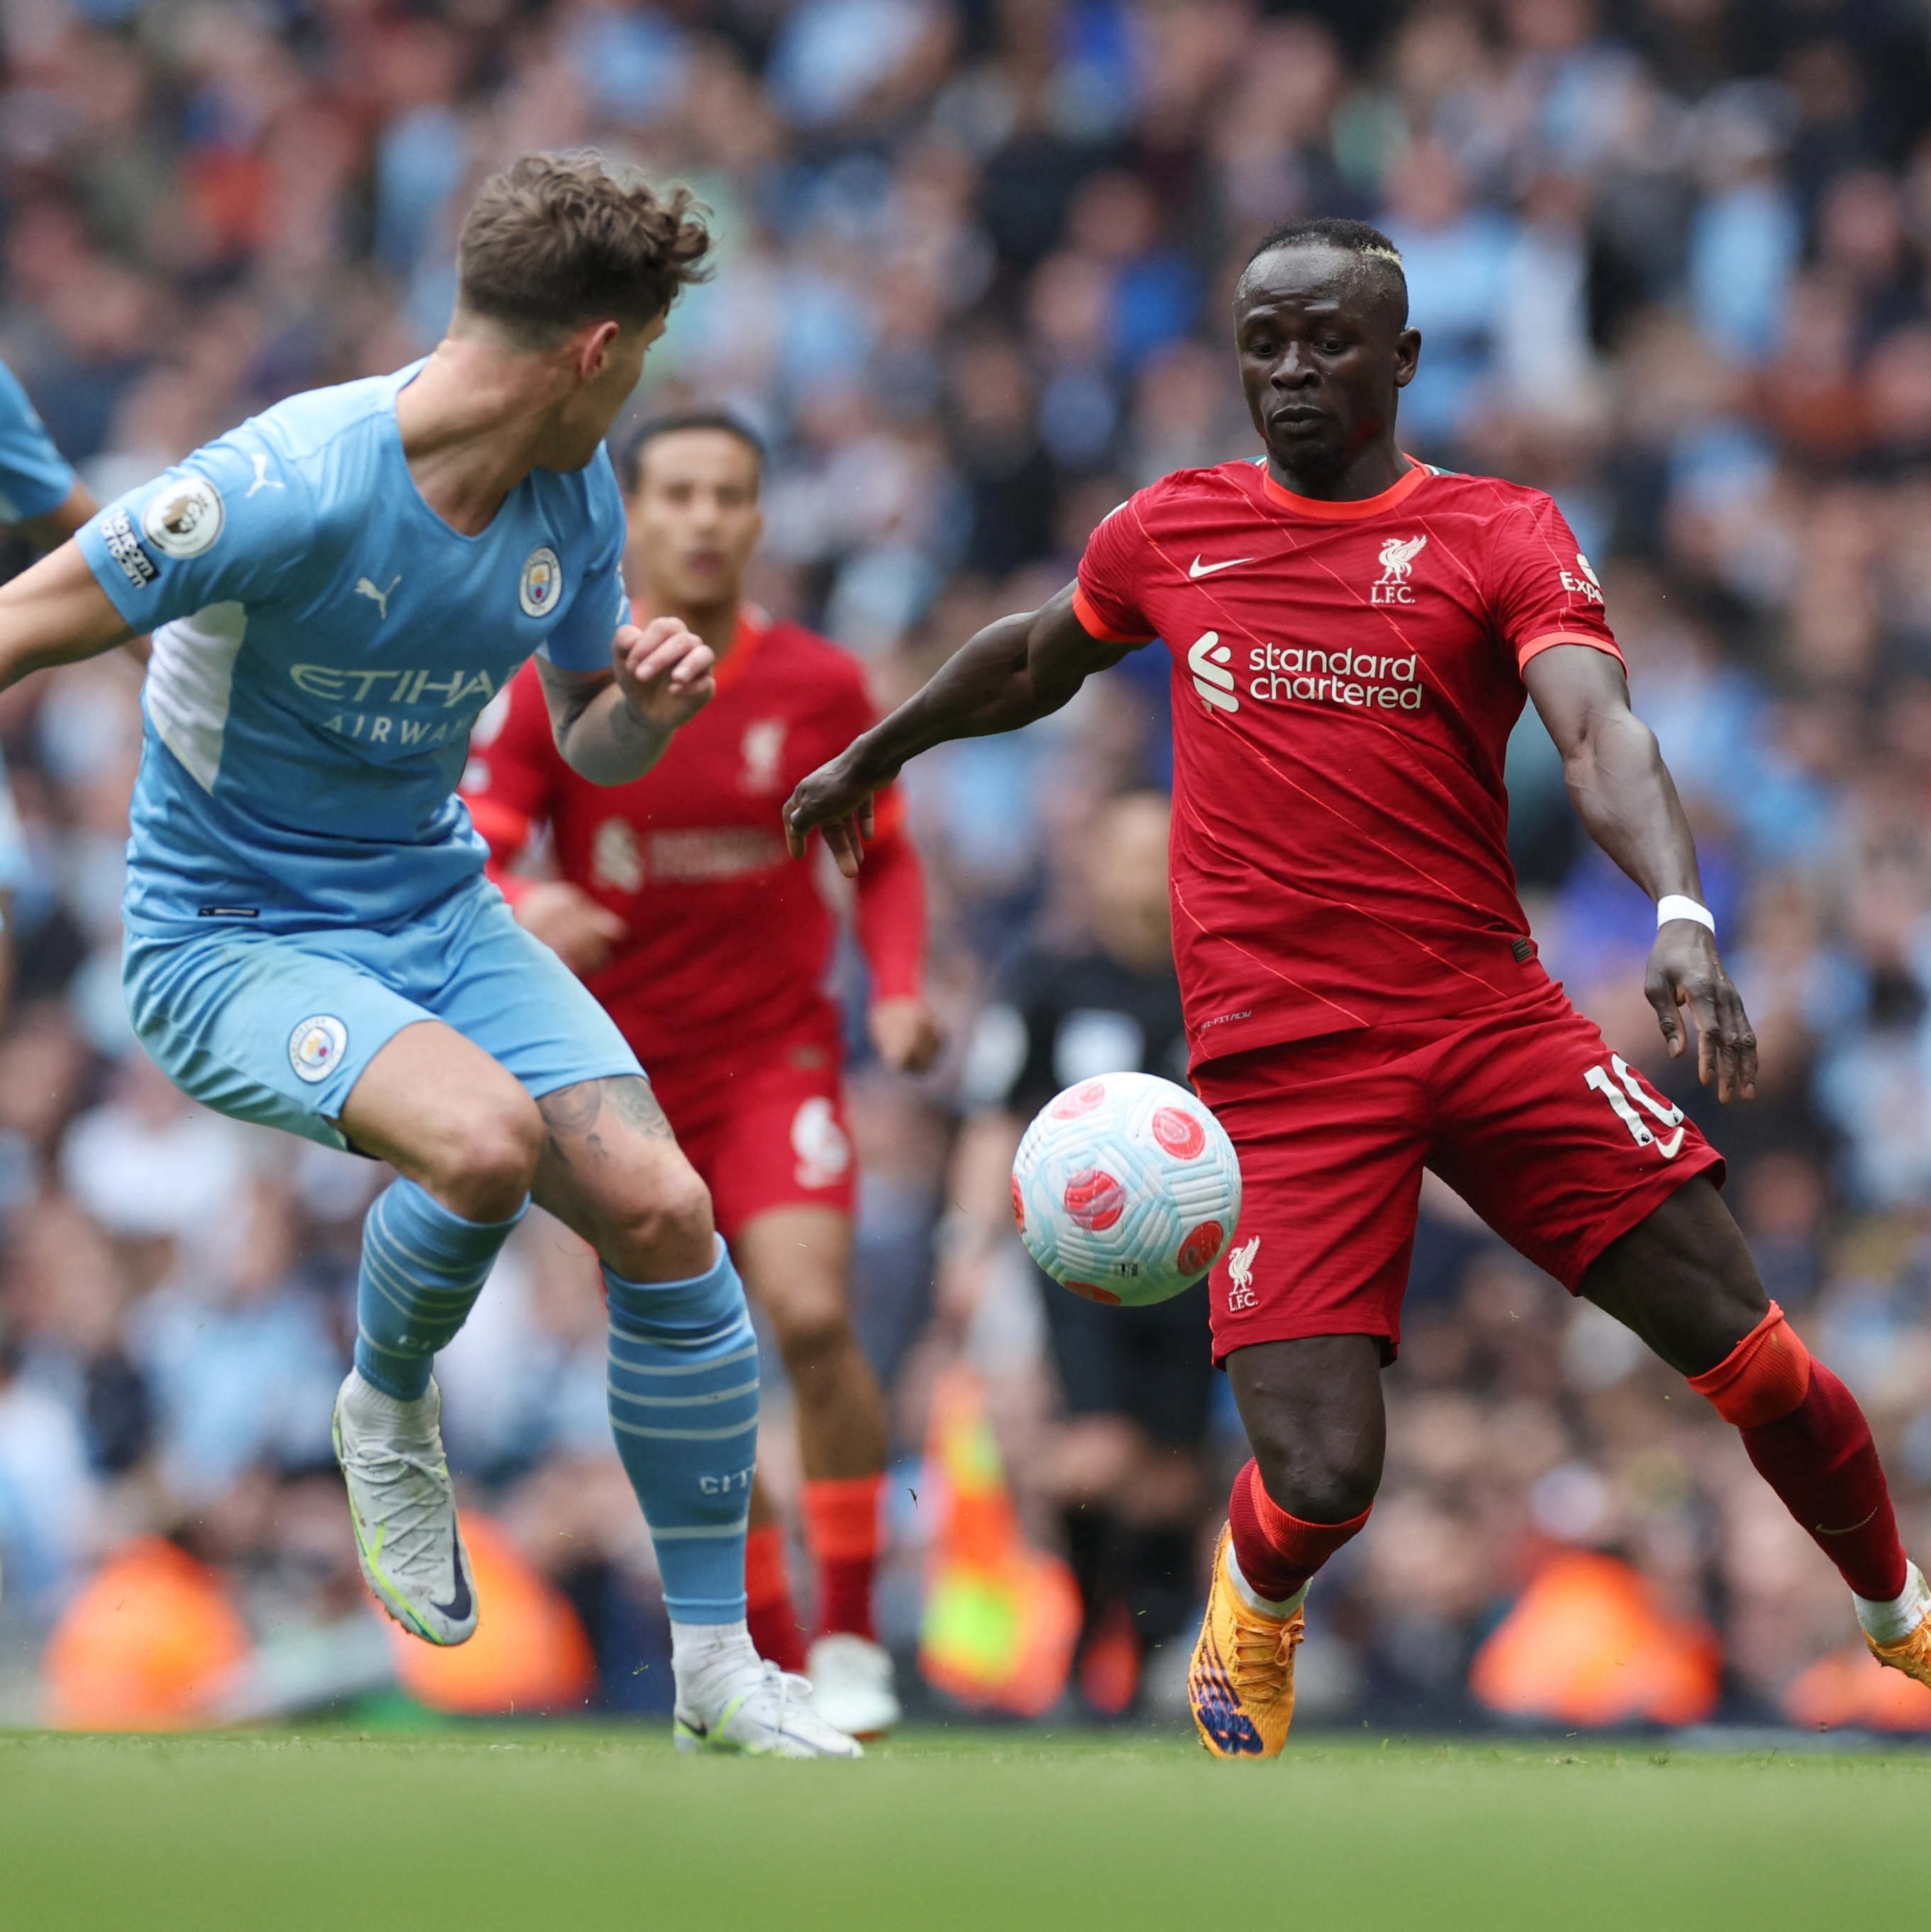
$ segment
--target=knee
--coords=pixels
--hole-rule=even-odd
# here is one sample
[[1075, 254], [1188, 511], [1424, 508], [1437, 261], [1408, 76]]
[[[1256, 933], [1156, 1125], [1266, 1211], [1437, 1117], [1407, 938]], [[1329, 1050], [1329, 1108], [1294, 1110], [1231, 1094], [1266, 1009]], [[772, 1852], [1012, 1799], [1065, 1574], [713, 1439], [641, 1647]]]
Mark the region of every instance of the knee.
[[427, 1165], [429, 1190], [464, 1217], [480, 1221], [505, 1220], [517, 1212], [529, 1192], [542, 1145], [542, 1120], [534, 1103], [519, 1091], [476, 1100], [439, 1135]]
[[786, 1301], [766, 1295], [764, 1304], [770, 1316], [787, 1371], [795, 1376], [808, 1372], [816, 1365], [841, 1351], [852, 1339], [849, 1315], [841, 1296], [816, 1294]]
[[1382, 1458], [1378, 1444], [1356, 1435], [1262, 1431], [1252, 1442], [1255, 1456], [1267, 1493], [1282, 1509], [1306, 1522], [1329, 1524], [1348, 1522], [1366, 1510], [1375, 1498], [1382, 1474]]
[[715, 1245], [712, 1202], [708, 1186], [687, 1162], [658, 1178], [646, 1197], [634, 1204], [612, 1233], [604, 1256], [616, 1273], [627, 1279], [643, 1280], [683, 1279], [707, 1273], [713, 1264]]

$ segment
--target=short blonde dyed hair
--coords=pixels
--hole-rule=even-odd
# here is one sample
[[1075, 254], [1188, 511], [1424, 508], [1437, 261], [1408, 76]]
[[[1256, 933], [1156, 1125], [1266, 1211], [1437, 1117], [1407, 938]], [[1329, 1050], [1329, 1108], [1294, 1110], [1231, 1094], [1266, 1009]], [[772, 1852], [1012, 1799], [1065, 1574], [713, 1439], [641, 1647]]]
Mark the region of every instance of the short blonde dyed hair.
[[634, 328], [666, 313], [685, 285], [706, 279], [712, 241], [703, 204], [682, 184], [660, 192], [634, 170], [613, 170], [595, 151], [528, 153], [484, 182], [463, 224], [458, 251], [459, 303], [464, 310], [497, 323], [531, 346], [547, 345], [587, 323], [610, 319]]

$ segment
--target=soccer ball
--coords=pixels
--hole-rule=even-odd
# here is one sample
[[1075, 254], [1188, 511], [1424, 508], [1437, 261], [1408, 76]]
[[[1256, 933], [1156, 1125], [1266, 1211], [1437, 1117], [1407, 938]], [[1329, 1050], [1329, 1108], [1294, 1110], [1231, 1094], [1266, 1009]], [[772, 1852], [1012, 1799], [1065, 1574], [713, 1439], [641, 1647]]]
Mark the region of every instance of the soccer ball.
[[1207, 1274], [1232, 1240], [1241, 1208], [1242, 1184], [1237, 1155], [1228, 1137], [1210, 1111], [1187, 1090], [1151, 1075], [1126, 1071], [1087, 1080], [1060, 1094], [1031, 1123], [1018, 1150], [1012, 1180], [1013, 1211], [1023, 1242], [1042, 1270], [1076, 1294], [1105, 1304], [1143, 1306], [1169, 1299]]

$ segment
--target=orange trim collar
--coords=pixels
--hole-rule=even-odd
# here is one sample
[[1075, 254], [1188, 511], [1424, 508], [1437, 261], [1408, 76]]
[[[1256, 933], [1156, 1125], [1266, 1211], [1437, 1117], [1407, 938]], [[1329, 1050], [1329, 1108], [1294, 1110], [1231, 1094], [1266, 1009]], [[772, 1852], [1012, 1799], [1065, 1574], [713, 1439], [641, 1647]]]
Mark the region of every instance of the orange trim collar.
[[1395, 484], [1377, 495], [1365, 500], [1340, 502], [1309, 498], [1288, 490], [1264, 467], [1261, 472], [1266, 498], [1276, 508], [1321, 521], [1348, 521], [1366, 519], [1392, 511], [1411, 495], [1432, 472], [1404, 452], [1405, 458], [1413, 466]]

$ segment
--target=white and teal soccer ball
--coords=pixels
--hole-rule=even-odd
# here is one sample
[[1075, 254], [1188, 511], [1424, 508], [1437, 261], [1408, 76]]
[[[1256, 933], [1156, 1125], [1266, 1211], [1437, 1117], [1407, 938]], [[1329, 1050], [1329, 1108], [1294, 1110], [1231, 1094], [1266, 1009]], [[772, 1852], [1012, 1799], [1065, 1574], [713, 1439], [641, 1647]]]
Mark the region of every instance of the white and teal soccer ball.
[[1076, 1294], [1106, 1304], [1141, 1306], [1168, 1300], [1205, 1275], [1232, 1240], [1242, 1206], [1242, 1180], [1234, 1146], [1213, 1113], [1189, 1090], [1154, 1076], [1128, 1071], [1085, 1080], [1061, 1093], [1038, 1114], [1022, 1138], [1012, 1171], [1012, 1206], [1022, 1240], [1042, 1270]]

